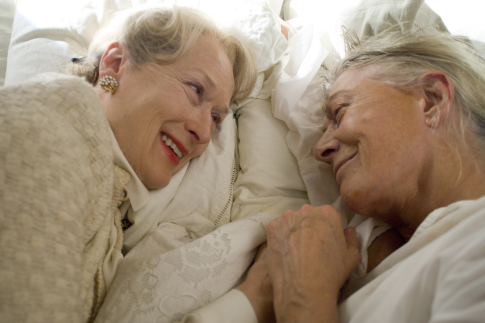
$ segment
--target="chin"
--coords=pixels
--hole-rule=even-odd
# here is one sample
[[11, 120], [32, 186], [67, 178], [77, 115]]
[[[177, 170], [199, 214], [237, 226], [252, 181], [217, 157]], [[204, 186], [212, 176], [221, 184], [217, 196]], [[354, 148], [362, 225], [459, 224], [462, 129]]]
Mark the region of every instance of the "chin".
[[402, 226], [401, 220], [400, 220], [398, 215], [392, 207], [394, 205], [392, 200], [385, 198], [388, 196], [373, 196], [370, 194], [365, 194], [361, 191], [353, 190], [351, 192], [347, 192], [341, 191], [342, 200], [351, 211], [364, 217], [370, 217], [382, 220], [394, 228], [398, 228]]
[[167, 176], [169, 177], [157, 178], [153, 177], [148, 180], [142, 180], [142, 182], [147, 189], [149, 190], [153, 190], [160, 189], [166, 187], [170, 183], [171, 177], [172, 176]]
[[373, 215], [371, 199], [361, 190], [356, 189], [350, 190], [345, 190], [341, 188], [341, 196], [342, 200], [345, 204], [352, 212], [356, 213], [365, 217], [369, 217]]

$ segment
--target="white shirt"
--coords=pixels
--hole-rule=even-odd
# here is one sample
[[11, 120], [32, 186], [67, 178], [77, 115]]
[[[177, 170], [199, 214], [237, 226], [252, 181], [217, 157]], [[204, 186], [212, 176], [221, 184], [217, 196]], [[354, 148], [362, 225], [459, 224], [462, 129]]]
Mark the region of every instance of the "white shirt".
[[[127, 171], [130, 175], [130, 179], [127, 184], [127, 188], [129, 199], [120, 206], [121, 217], [124, 218], [130, 208], [138, 210], [145, 206], [148, 203], [150, 195], [148, 190], [139, 179], [122, 152], [112, 130], [110, 129], [113, 152], [113, 160], [114, 164]], [[121, 251], [114, 249], [117, 238], [117, 230], [113, 222], [110, 232], [109, 248], [104, 260], [103, 267], [103, 273], [108, 290], [116, 273], [119, 263], [123, 258]]]
[[418, 228], [409, 242], [386, 259], [368, 275], [362, 279], [351, 282], [343, 293], [350, 293], [355, 289], [359, 289], [339, 306], [340, 322], [397, 322], [484, 322], [485, 318], [485, 197], [475, 201], [462, 201], [436, 210], [429, 215]]

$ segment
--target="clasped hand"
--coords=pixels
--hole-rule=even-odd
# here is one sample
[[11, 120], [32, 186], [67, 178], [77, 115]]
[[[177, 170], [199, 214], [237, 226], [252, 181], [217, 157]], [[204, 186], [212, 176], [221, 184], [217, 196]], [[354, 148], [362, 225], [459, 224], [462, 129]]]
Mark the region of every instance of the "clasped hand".
[[256, 313], [259, 322], [272, 322], [275, 318], [277, 322], [337, 322], [337, 304], [339, 292], [352, 271], [358, 264], [360, 260], [357, 236], [354, 228], [350, 227], [343, 229], [340, 213], [331, 206], [313, 207], [309, 205], [305, 205], [297, 211], [287, 211], [268, 225], [268, 243], [260, 248], [254, 264], [250, 270], [244, 283], [238, 287], [248, 298]]

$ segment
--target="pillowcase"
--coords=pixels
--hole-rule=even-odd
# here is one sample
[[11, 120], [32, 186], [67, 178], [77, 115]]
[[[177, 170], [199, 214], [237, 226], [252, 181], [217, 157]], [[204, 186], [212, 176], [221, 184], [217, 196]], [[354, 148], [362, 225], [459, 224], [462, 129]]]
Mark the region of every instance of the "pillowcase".
[[359, 37], [370, 36], [387, 29], [391, 26], [399, 28], [403, 31], [408, 31], [414, 28], [419, 28], [429, 26], [433, 26], [441, 30], [447, 30], [440, 17], [422, 0], [396, 0], [389, 2], [385, 2], [373, 0], [361, 1], [358, 5], [342, 15], [343, 22], [348, 29], [355, 30]]
[[260, 212], [265, 212], [280, 215], [287, 209], [297, 209], [305, 203], [309, 203], [305, 185], [299, 173], [297, 161], [288, 148], [285, 139], [288, 129], [287, 125], [273, 116], [269, 97], [268, 99], [256, 99], [238, 110], [237, 112], [239, 136], [239, 155], [240, 169], [234, 190], [234, 201], [231, 218], [235, 220]]
[[0, 86], [4, 85], [6, 71], [7, 57], [8, 50], [9, 46], [11, 33], [15, 9], [15, 0], [0, 0]]
[[[163, 5], [170, 6], [175, 3], [180, 6], [187, 6], [197, 8], [207, 13], [222, 25], [233, 26], [238, 29], [249, 38], [251, 46], [256, 54], [258, 71], [262, 73], [276, 63], [275, 58], [280, 56], [281, 46], [281, 39], [274, 34], [279, 31], [279, 24], [270, 6], [266, 2], [256, 1], [252, 5], [251, 1], [195, 0], [150, 0], [139, 3], [130, 0], [110, 1], [83, 0], [72, 2], [68, 2], [61, 0], [48, 0], [40, 2], [35, 0], [19, 0], [17, 4], [10, 45], [6, 79], [8, 85], [19, 83], [34, 75], [45, 72], [62, 72], [72, 57], [85, 56], [89, 45], [96, 31], [103, 25], [107, 23], [116, 12], [134, 7]], [[49, 15], [39, 14], [45, 12], [47, 7]]]
[[450, 1], [434, 0], [426, 0], [427, 5], [441, 17], [449, 31], [453, 34], [463, 35], [469, 37], [480, 52], [485, 56], [485, 26], [483, 23], [483, 12], [485, 12], [485, 2], [472, 0], [462, 0], [458, 3]]

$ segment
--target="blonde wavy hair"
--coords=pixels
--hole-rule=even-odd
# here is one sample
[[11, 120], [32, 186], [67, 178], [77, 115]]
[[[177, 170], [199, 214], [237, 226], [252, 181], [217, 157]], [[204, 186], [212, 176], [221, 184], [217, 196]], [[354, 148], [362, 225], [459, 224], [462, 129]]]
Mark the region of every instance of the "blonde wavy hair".
[[138, 67], [144, 64], [154, 62], [158, 64], [170, 64], [186, 53], [194, 44], [201, 35], [209, 37], [217, 41], [222, 47], [232, 63], [235, 85], [231, 103], [239, 103], [249, 96], [255, 84], [257, 75], [255, 59], [249, 46], [244, 36], [233, 29], [219, 27], [207, 16], [199, 10], [185, 7], [175, 7], [173, 8], [154, 8], [132, 9], [119, 12], [109, 24], [98, 31], [94, 37], [89, 47], [87, 56], [70, 64], [68, 72], [85, 78], [90, 83], [95, 85], [97, 80], [97, 67], [101, 57], [111, 43], [118, 42], [126, 48], [133, 64]]

